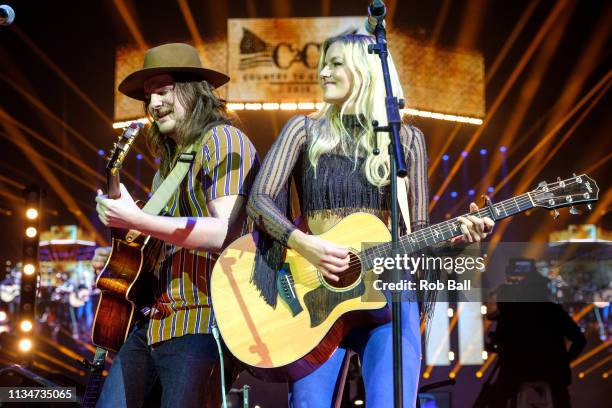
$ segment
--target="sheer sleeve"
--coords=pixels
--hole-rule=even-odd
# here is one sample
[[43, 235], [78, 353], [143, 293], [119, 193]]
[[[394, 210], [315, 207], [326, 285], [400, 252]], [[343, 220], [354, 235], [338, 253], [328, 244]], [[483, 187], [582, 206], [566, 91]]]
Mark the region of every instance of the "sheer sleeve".
[[288, 194], [288, 182], [306, 140], [306, 116], [295, 116], [288, 121], [266, 155], [261, 168], [255, 180], [248, 203], [247, 210], [249, 215], [257, 225], [275, 239], [285, 245], [291, 233], [296, 228], [283, 211], [280, 195]]
[[429, 225], [428, 206], [429, 197], [428, 180], [428, 160], [425, 141], [423, 133], [417, 128], [413, 126], [404, 125], [402, 128], [402, 140], [404, 147], [405, 158], [407, 162], [408, 175], [405, 179], [408, 195], [411, 229], [412, 233]]

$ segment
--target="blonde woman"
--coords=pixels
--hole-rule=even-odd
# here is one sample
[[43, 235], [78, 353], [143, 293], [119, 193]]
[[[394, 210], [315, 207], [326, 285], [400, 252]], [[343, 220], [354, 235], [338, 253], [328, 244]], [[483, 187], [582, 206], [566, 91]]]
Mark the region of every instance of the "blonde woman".
[[[257, 177], [248, 204], [248, 212], [262, 230], [275, 240], [271, 245], [261, 249], [253, 280], [270, 304], [275, 304], [274, 280], [270, 278], [280, 261], [283, 246], [292, 248], [318, 268], [327, 280], [336, 281], [349, 265], [348, 249], [315, 236], [326, 231], [346, 215], [356, 212], [368, 212], [376, 215], [386, 223], [389, 218], [390, 196], [389, 134], [379, 136], [380, 155], [373, 154], [376, 144], [371, 123], [373, 119], [386, 124], [384, 84], [378, 57], [368, 54], [367, 47], [375, 41], [371, 36], [345, 35], [324, 41], [318, 70], [325, 103], [322, 109], [309, 117], [295, 116], [288, 122], [268, 153]], [[393, 405], [393, 388], [391, 326], [389, 322], [378, 326], [353, 330], [326, 363], [307, 376], [291, 384], [290, 402], [292, 407], [329, 407], [332, 403], [342, 362], [348, 348], [360, 355], [367, 407], [389, 407]], [[428, 225], [427, 155], [423, 135], [417, 128], [404, 124], [400, 132], [409, 172], [406, 178], [412, 232]], [[417, 393], [421, 347], [419, 308], [415, 302], [402, 302], [403, 386], [404, 406], [414, 406]], [[470, 242], [482, 240], [493, 228], [493, 220], [473, 217], [462, 219], [463, 240]], [[290, 220], [289, 183], [292, 177], [295, 182], [303, 221], [307, 226], [308, 234], [297, 228]], [[390, 59], [391, 78], [395, 95], [402, 97], [402, 90], [394, 65]], [[471, 211], [478, 209], [472, 202]]]

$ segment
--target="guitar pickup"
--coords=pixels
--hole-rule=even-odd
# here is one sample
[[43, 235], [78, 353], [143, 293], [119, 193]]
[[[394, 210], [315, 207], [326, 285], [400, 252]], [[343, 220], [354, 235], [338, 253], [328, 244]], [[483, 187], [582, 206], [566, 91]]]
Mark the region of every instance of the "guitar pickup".
[[280, 297], [290, 309], [293, 316], [295, 316], [303, 311], [303, 309], [298, 299], [291, 273], [289, 264], [285, 263], [276, 275], [276, 284], [278, 293]]

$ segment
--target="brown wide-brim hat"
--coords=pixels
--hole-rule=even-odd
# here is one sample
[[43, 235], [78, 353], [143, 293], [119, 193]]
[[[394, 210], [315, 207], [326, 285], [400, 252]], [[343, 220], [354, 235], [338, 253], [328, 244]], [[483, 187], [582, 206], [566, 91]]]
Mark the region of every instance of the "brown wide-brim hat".
[[149, 49], [146, 53], [144, 58], [143, 69], [134, 72], [128, 75], [119, 85], [118, 90], [122, 93], [132, 98], [145, 101], [144, 86], [144, 82], [151, 77], [162, 74], [170, 74], [177, 81], [198, 81], [205, 80], [214, 87], [217, 88], [228, 82], [230, 78], [226, 75], [217, 71], [205, 68], [202, 65], [196, 49], [188, 44], [178, 43], [170, 43]]

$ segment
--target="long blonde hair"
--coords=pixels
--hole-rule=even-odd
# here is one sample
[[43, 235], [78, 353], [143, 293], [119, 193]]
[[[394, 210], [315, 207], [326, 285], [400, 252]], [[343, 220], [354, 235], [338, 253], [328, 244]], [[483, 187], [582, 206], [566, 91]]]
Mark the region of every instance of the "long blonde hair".
[[[318, 73], [324, 68], [326, 55], [332, 43], [341, 43], [345, 66], [352, 73], [353, 85], [347, 100], [340, 106], [324, 102], [323, 108], [311, 115], [316, 121], [312, 132], [313, 138], [308, 149], [308, 158], [316, 173], [316, 166], [320, 156], [338, 148], [346, 155], [353, 158], [356, 166], [358, 157], [362, 155], [366, 157], [362, 170], [368, 182], [379, 188], [389, 183], [390, 169], [388, 147], [390, 140], [388, 132], [379, 133], [379, 154], [375, 155], [376, 142], [371, 120], [377, 120], [380, 126], [387, 126], [385, 103], [386, 96], [380, 61], [377, 55], [368, 53], [368, 45], [376, 43], [374, 38], [366, 35], [348, 34], [327, 39], [323, 44], [318, 67]], [[357, 135], [353, 136], [343, 124], [343, 118], [347, 113], [347, 107], [351, 107], [362, 129]], [[403, 92], [393, 60], [389, 54], [388, 60], [392, 89], [396, 97], [403, 98]], [[351, 138], [356, 138], [353, 143], [349, 143]]]

